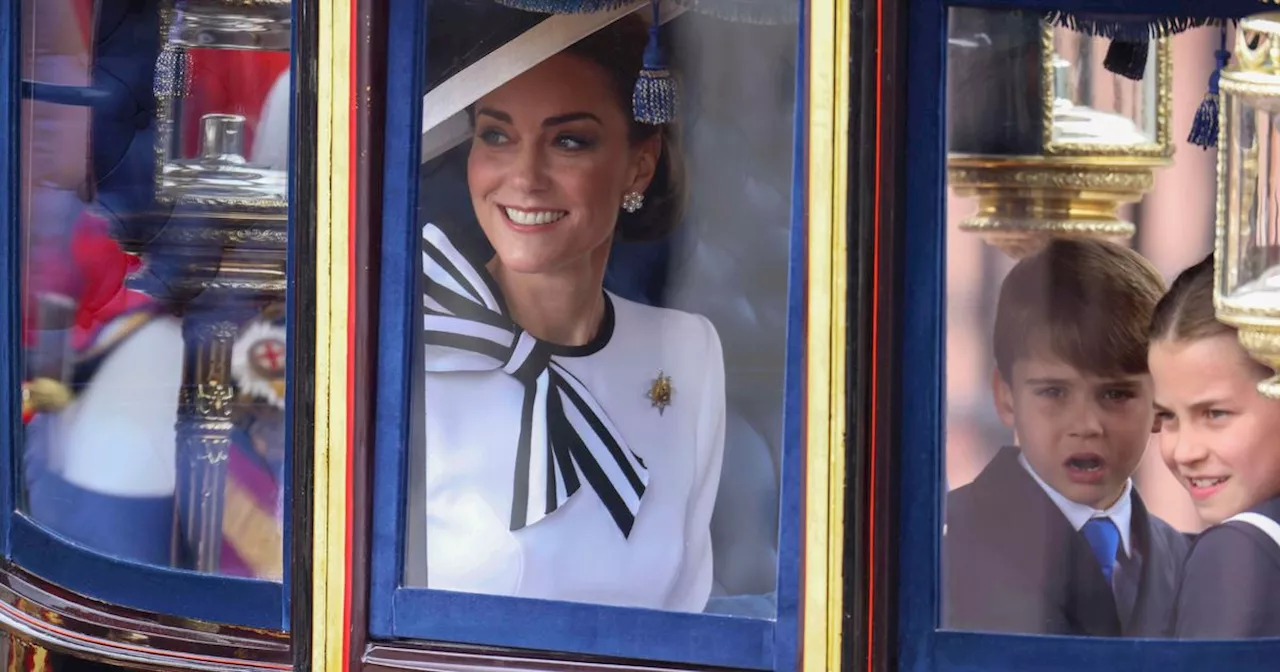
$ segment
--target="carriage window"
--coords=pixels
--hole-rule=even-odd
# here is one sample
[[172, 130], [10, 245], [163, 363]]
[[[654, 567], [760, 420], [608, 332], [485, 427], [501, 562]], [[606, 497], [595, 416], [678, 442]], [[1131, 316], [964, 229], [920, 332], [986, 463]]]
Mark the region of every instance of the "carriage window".
[[[590, 605], [716, 615], [746, 639], [745, 649], [673, 655], [737, 665], [765, 654], [747, 633], [783, 617], [779, 592], [795, 563], [780, 560], [780, 543], [792, 543], [779, 514], [797, 471], [783, 466], [798, 449], [786, 399], [798, 398], [799, 371], [787, 371], [787, 347], [802, 347], [804, 327], [792, 311], [803, 299], [800, 223], [793, 218], [798, 4], [760, 3], [767, 21], [751, 23], [662, 3], [580, 15], [531, 14], [490, 3], [438, 2], [428, 12], [418, 197], [404, 241], [415, 247], [409, 267], [411, 316], [403, 363], [380, 366], [407, 368], [407, 420], [397, 446], [383, 446], [378, 478], [402, 490], [403, 506], [377, 506], [374, 526], [404, 540], [395, 566], [396, 611], [387, 635], [477, 639], [481, 618], [497, 609], [545, 609], [557, 618]], [[567, 632], [540, 638], [536, 646], [583, 647]], [[645, 59], [655, 20], [663, 63]]]
[[[21, 386], [25, 432], [14, 457], [20, 474], [15, 535], [34, 527], [86, 562], [112, 561], [240, 579], [280, 582], [283, 568], [286, 374], [285, 264], [289, 235], [286, 176], [290, 122], [290, 5], [286, 2], [240, 3], [99, 3], [88, 0], [24, 0], [22, 4], [21, 209]], [[62, 564], [31, 562], [32, 571], [67, 584]], [[19, 557], [33, 545], [14, 543]]]
[[[689, 15], [663, 26], [666, 47], [684, 88], [678, 119], [658, 124], [635, 122], [630, 87], [640, 69], [648, 32], [644, 12], [629, 15], [480, 96], [446, 123], [459, 122], [458, 145], [427, 161], [420, 203], [424, 331], [416, 335], [421, 356], [410, 445], [405, 586], [698, 612], [708, 610], [764, 617], [774, 613], [791, 186], [795, 26], [753, 27]], [[428, 79], [454, 64], [445, 54], [471, 36], [447, 10], [430, 22]], [[524, 33], [527, 14], [501, 12], [493, 22]], [[749, 59], [752, 78], [735, 75]]]
[[[1186, 410], [1211, 383], [1206, 377], [1187, 387], [1186, 359], [1172, 365], [1160, 357], [1185, 357], [1187, 315], [1202, 315], [1206, 330], [1212, 325], [1212, 261], [1203, 261], [1214, 247], [1216, 149], [1200, 147], [1210, 132], [1201, 108], [1223, 33], [1216, 27], [1194, 28], [1169, 38], [1129, 42], [1089, 36], [1048, 22], [1040, 12], [952, 8], [949, 15], [948, 76], [947, 325], [945, 518], [942, 559], [942, 627], [954, 630], [1075, 636], [1198, 637], [1211, 634], [1184, 628], [1191, 592], [1211, 590], [1210, 583], [1179, 589], [1179, 577], [1196, 533], [1260, 502], [1257, 486], [1234, 483], [1226, 462], [1215, 461], [1200, 419], [1187, 420]], [[1219, 578], [1233, 571], [1226, 564], [1213, 572]], [[1216, 636], [1246, 636], [1227, 627]]]

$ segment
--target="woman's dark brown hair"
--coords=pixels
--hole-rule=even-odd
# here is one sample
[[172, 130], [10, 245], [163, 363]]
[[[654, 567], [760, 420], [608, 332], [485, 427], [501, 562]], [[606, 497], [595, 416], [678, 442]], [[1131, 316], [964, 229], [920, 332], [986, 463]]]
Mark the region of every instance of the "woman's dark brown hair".
[[[629, 139], [635, 144], [661, 133], [661, 151], [654, 176], [644, 195], [644, 206], [633, 214], [620, 209], [617, 224], [617, 234], [623, 241], [640, 242], [661, 239], [675, 229], [683, 219], [687, 193], [684, 160], [679, 139], [681, 131], [676, 124], [651, 125], [632, 120]], [[616, 100], [628, 118], [632, 118], [632, 94], [639, 74], [643, 66], [643, 53], [648, 40], [648, 24], [639, 14], [630, 14], [567, 48], [566, 52], [602, 67], [613, 81]]]

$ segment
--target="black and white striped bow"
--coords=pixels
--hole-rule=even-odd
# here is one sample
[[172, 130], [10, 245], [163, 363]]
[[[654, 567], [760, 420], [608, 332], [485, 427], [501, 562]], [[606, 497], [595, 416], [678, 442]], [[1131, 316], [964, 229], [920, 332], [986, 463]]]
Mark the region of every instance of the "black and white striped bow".
[[[514, 531], [535, 523], [558, 509], [586, 481], [604, 504], [624, 536], [629, 536], [649, 477], [643, 461], [633, 453], [583, 383], [557, 362], [554, 346], [527, 333], [509, 317], [496, 285], [485, 269], [468, 261], [436, 225], [424, 226], [423, 268], [427, 279], [424, 296], [425, 368], [430, 373], [501, 370], [520, 381], [525, 389], [517, 454], [510, 528]], [[602, 328], [611, 329], [614, 310], [606, 295], [606, 323]]]

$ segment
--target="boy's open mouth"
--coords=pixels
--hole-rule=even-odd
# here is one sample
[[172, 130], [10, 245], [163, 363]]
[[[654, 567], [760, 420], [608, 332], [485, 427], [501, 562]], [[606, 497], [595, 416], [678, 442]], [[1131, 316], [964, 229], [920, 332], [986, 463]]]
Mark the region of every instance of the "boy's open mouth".
[[1100, 455], [1089, 453], [1072, 455], [1065, 462], [1068, 474], [1072, 481], [1084, 484], [1094, 484], [1100, 482], [1105, 472], [1106, 462]]

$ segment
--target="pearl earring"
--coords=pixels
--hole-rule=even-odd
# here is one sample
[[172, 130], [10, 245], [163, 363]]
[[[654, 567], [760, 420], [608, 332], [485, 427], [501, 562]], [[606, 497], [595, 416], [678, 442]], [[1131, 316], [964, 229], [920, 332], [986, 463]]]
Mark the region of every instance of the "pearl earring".
[[644, 201], [644, 195], [633, 191], [624, 195], [622, 205], [622, 209], [629, 213], [634, 213], [642, 208]]

